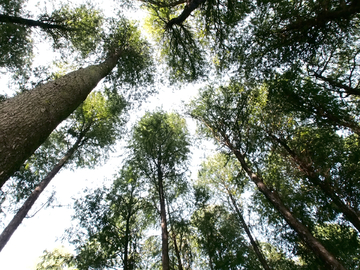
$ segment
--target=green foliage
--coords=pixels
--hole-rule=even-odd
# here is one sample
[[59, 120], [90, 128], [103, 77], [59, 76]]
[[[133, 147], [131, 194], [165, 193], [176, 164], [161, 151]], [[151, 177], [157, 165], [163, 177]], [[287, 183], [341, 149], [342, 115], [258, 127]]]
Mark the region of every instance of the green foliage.
[[[30, 64], [32, 57], [33, 42], [30, 36], [30, 29], [23, 26], [19, 25], [0, 23], [0, 68], [7, 68], [10, 70], [14, 70], [21, 69], [26, 67]], [[2, 0], [0, 3], [0, 13], [15, 16], [20, 16], [23, 12], [22, 6], [25, 1], [13, 0], [12, 1]]]
[[146, 21], [146, 28], [152, 35], [155, 42], [160, 43], [161, 49], [159, 61], [163, 61], [169, 69], [164, 71], [168, 74], [172, 83], [185, 82], [189, 82], [197, 80], [206, 76], [207, 68], [207, 64], [205, 60], [205, 56], [202, 45], [194, 37], [194, 32], [186, 25], [176, 26], [166, 29], [166, 23], [173, 16], [171, 13], [173, 9], [178, 10], [180, 9], [177, 7], [163, 7], [159, 8], [152, 5], [147, 5], [146, 7], [150, 14]]
[[82, 5], [72, 8], [68, 5], [64, 5], [59, 9], [53, 11], [51, 15], [41, 15], [39, 20], [54, 23], [58, 25], [62, 25], [70, 30], [60, 31], [49, 30], [45, 32], [54, 40], [54, 48], [65, 48], [69, 46], [69, 41], [76, 50], [80, 51], [83, 57], [87, 56], [91, 52], [95, 51], [101, 40], [101, 29], [103, 22], [103, 15], [95, 7], [88, 4], [87, 5]]
[[75, 214], [73, 218], [79, 221], [79, 225], [73, 229], [69, 235], [71, 241], [75, 246], [77, 251], [76, 260], [76, 264], [79, 269], [117, 267], [121, 265], [126, 269], [133, 269], [141, 262], [140, 253], [140, 246], [139, 242], [142, 238], [144, 229], [150, 224], [146, 213], [149, 206], [145, 200], [140, 196], [143, 191], [138, 173], [130, 164], [126, 164], [115, 178], [112, 187], [108, 189], [104, 187], [93, 191], [88, 190], [84, 198], [80, 199], [75, 202]]
[[161, 111], [151, 113], [146, 113], [134, 128], [133, 135], [129, 148], [131, 149], [134, 161], [136, 165], [143, 173], [147, 177], [152, 181], [157, 176], [152, 173], [157, 171], [157, 166], [160, 166], [163, 173], [164, 178], [168, 180], [168, 184], [172, 186], [172, 181], [182, 176], [186, 169], [186, 161], [190, 152], [189, 148], [190, 144], [189, 134], [186, 127], [185, 119], [181, 118], [178, 114], [172, 113], [165, 113]]
[[198, 232], [197, 239], [198, 244], [203, 254], [208, 257], [208, 264], [210, 269], [239, 269], [239, 267], [244, 267], [247, 269], [260, 269], [260, 267], [254, 256], [250, 247], [248, 247], [242, 235], [242, 229], [238, 224], [236, 215], [228, 213], [224, 207], [214, 205], [206, 208], [197, 210], [192, 217], [192, 224], [196, 227]]
[[50, 252], [46, 250], [44, 252], [40, 259], [42, 260], [37, 264], [35, 269], [38, 270], [59, 270], [63, 269], [72, 270], [77, 270], [74, 263], [74, 257], [63, 248], [55, 248], [54, 250]]
[[5, 188], [7, 195], [16, 203], [28, 196], [53, 167], [73, 145], [79, 138], [81, 141], [77, 150], [66, 165], [73, 168], [80, 167], [92, 167], [106, 160], [108, 152], [112, 149], [111, 147], [123, 133], [122, 128], [126, 121], [126, 103], [123, 98], [117, 95], [111, 96], [107, 98], [100, 92], [95, 92], [90, 94], [83, 104], [79, 106], [75, 112], [69, 117], [67, 121], [54, 131], [41, 147], [35, 152], [13, 176]]
[[155, 269], [153, 270], [158, 270], [162, 269], [161, 266], [161, 241], [160, 237], [154, 235], [150, 235], [145, 241], [142, 247], [142, 251], [141, 255], [143, 259], [142, 261], [141, 268], [142, 269], [150, 270]]
[[[220, 87], [216, 89], [209, 87], [200, 91], [200, 97], [189, 104], [190, 114], [200, 122], [200, 132], [206, 136], [214, 139], [222, 146], [233, 152], [238, 151], [245, 156], [245, 161], [252, 170], [261, 176], [267, 186], [281, 196], [282, 200], [292, 213], [313, 232], [319, 226], [325, 226], [326, 222], [346, 222], [337, 204], [320, 188], [320, 184], [329, 186], [341, 200], [347, 200], [347, 205], [358, 211], [357, 195], [358, 185], [349, 178], [349, 182], [345, 183], [347, 166], [351, 163], [353, 169], [352, 173], [356, 174], [357, 162], [353, 163], [353, 157], [358, 155], [356, 148], [347, 152], [347, 144], [351, 141], [350, 145], [356, 145], [357, 135], [353, 134], [349, 136], [336, 134], [336, 126], [330, 117], [315, 122], [308, 119], [311, 109], [299, 111], [295, 109], [288, 110], [288, 101], [281, 103], [264, 87], [252, 89], [231, 82], [228, 87]], [[298, 240], [292, 229], [284, 223], [283, 218], [260, 192], [255, 192], [252, 198], [252, 210], [256, 211], [260, 217], [259, 221], [268, 235], [269, 242], [277, 248], [282, 249], [291, 254], [296, 254]], [[228, 182], [228, 175], [236, 174], [236, 169], [229, 170], [228, 174], [223, 174], [215, 162], [206, 164], [206, 170], [199, 177], [212, 184], [215, 176], [223, 180], [216, 185], [223, 188]], [[337, 108], [345, 113], [351, 108], [341, 107], [336, 102], [332, 103], [333, 99], [329, 98], [329, 111]], [[344, 261], [345, 266], [350, 263], [346, 261], [347, 255], [337, 253], [338, 258]], [[276, 235], [269, 233], [269, 227], [276, 231]]]
[[[314, 230], [314, 236], [322, 240], [322, 242], [326, 248], [336, 256], [342, 259], [343, 263], [350, 269], [360, 269], [360, 263], [359, 259], [360, 253], [360, 243], [357, 232], [351, 228], [342, 225], [336, 224], [327, 224], [322, 226], [316, 226]], [[313, 256], [300, 244], [299, 253], [306, 264], [308, 269], [318, 269], [318, 264]]]
[[[142, 38], [141, 33], [134, 22], [130, 22], [122, 16], [121, 15], [116, 19], [109, 19], [109, 33], [103, 36], [103, 53], [105, 57], [110, 56], [116, 53], [120, 53], [121, 57], [118, 61], [117, 67], [107, 78], [112, 84], [112, 92], [120, 92], [130, 100], [138, 101], [144, 99], [155, 91], [152, 86], [154, 82], [154, 65], [153, 61], [152, 50], [148, 42]], [[127, 90], [131, 88], [131, 92]]]
[[81, 52], [82, 57], [86, 56], [97, 48], [101, 39], [101, 28], [103, 19], [102, 14], [92, 6], [86, 5], [82, 5], [71, 9], [69, 5], [63, 5], [60, 9], [54, 10], [52, 14], [40, 14], [38, 20], [26, 21], [29, 15], [22, 7], [24, 1], [6, 1], [0, 4], [3, 16], [11, 16], [20, 21], [12, 22], [11, 20], [7, 22], [1, 22], [0, 27], [1, 31], [0, 40], [2, 45], [1, 50], [0, 67], [7, 68], [12, 71], [21, 71], [29, 67], [31, 63], [32, 57], [33, 42], [32, 31], [34, 27], [39, 27], [53, 42], [53, 48], [56, 49], [64, 48], [71, 49], [73, 53], [76, 49]]

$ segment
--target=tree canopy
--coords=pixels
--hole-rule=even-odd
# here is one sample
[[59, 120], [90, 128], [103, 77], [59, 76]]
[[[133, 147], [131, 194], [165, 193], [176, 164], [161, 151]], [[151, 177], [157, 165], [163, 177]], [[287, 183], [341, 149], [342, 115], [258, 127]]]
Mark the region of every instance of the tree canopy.
[[[240, 269], [358, 269], [360, 220], [359, 151], [359, 70], [360, 3], [355, 0], [324, 1], [282, 0], [239, 1], [233, 0], [153, 0], [121, 1], [119, 8], [135, 12], [141, 8], [146, 15], [141, 24], [131, 22], [119, 15], [109, 18], [89, 4], [76, 7], [65, 4], [51, 12], [32, 16], [25, 8], [24, 1], [0, 1], [1, 55], [0, 66], [9, 72], [31, 72], [32, 38], [36, 28], [41, 40], [50, 40], [54, 48], [69, 56], [77, 70], [0, 102], [0, 181], [1, 185], [20, 168], [39, 146], [58, 133], [50, 133], [73, 113], [87, 117], [87, 106], [77, 109], [97, 84], [105, 77], [106, 94], [115, 98], [126, 92], [125, 99], [135, 96], [146, 99], [148, 87], [161, 88], [165, 83], [170, 87], [180, 88], [202, 83], [198, 95], [188, 102], [183, 111], [198, 124], [198, 140], [212, 140], [219, 153], [208, 159], [198, 168], [192, 168], [192, 162], [188, 158], [193, 148], [183, 115], [158, 110], [144, 114], [127, 135], [128, 146], [122, 149], [123, 162], [111, 188], [105, 187], [89, 193], [84, 202], [77, 201], [77, 213], [84, 235], [78, 235], [76, 254], [64, 254], [64, 260], [69, 266], [102, 268], [119, 267], [126, 269]], [[114, 141], [106, 129], [108, 122], [89, 114], [100, 128], [97, 134], [105, 140], [96, 142], [105, 148]], [[102, 156], [98, 151], [91, 149], [74, 156], [79, 164], [90, 164]], [[199, 169], [197, 180], [188, 178], [189, 169]], [[79, 133], [79, 125], [66, 129], [70, 137]], [[161, 233], [150, 235], [146, 234], [160, 222]], [[136, 218], [128, 218], [138, 206], [142, 204]], [[34, 163], [41, 162], [49, 166], [50, 162], [35, 158]], [[63, 256], [54, 251], [46, 258]], [[99, 111], [107, 107], [100, 104]], [[21, 180], [16, 185], [21, 190]]]

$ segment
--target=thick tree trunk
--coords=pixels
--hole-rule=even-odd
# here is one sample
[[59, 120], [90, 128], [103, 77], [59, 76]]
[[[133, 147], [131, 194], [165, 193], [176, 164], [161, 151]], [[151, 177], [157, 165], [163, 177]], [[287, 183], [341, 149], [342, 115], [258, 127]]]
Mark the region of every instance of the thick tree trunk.
[[40, 195], [54, 177], [60, 170], [70, 158], [78, 148], [82, 140], [83, 136], [82, 134], [77, 140], [74, 145], [70, 148], [64, 156], [53, 168], [34, 190], [16, 214], [8, 225], [0, 235], [0, 251], [2, 250], [15, 231], [22, 222], [25, 217]]
[[70, 73], [56, 80], [37, 87], [30, 91], [24, 93], [0, 103], [0, 187], [4, 184], [9, 177], [21, 166], [46, 139], [55, 128], [65, 119], [85, 100], [87, 96], [103, 77], [110, 73], [116, 65], [121, 53], [119, 52], [100, 64], [87, 67]]
[[58, 29], [64, 31], [74, 31], [74, 29], [69, 28], [63, 25], [54, 24], [36, 20], [21, 18], [23, 17], [11, 16], [3, 14], [0, 14], [0, 22], [6, 23], [17, 24], [30, 27], [39, 27], [43, 29], [44, 30], [54, 29]]
[[268, 188], [261, 177], [254, 173], [246, 163], [244, 155], [234, 147], [226, 135], [227, 134], [221, 134], [224, 140], [225, 145], [234, 153], [236, 157], [239, 161], [243, 169], [258, 188], [264, 195], [267, 199], [274, 207], [283, 217], [291, 228], [297, 233], [300, 238], [314, 254], [317, 257], [322, 260], [329, 270], [345, 270], [341, 263], [313, 236], [306, 226], [301, 223], [290, 211], [283, 203], [280, 197], [276, 191], [273, 191]]
[[355, 209], [352, 208], [348, 205], [344, 203], [341, 199], [336, 193], [332, 186], [325, 181], [322, 181], [319, 176], [311, 165], [304, 162], [301, 157], [300, 157], [282, 140], [273, 135], [270, 134], [271, 137], [285, 149], [295, 162], [297, 164], [298, 164], [301, 170], [311, 183], [319, 187], [323, 191], [325, 195], [329, 197], [350, 222], [353, 224], [356, 229], [360, 232], [360, 218], [357, 213]]
[[163, 186], [163, 173], [161, 169], [161, 163], [159, 160], [157, 168], [158, 178], [158, 189], [160, 201], [160, 211], [161, 219], [162, 251], [162, 269], [165, 270], [170, 270], [169, 250], [168, 245], [168, 235], [167, 222], [165, 200], [165, 194]]
[[238, 216], [240, 222], [246, 233], [255, 252], [261, 264], [265, 270], [270, 270], [270, 268], [267, 263], [265, 258], [260, 250], [256, 241], [253, 237], [237, 205], [236, 201], [230, 191], [226, 187], [227, 192]]

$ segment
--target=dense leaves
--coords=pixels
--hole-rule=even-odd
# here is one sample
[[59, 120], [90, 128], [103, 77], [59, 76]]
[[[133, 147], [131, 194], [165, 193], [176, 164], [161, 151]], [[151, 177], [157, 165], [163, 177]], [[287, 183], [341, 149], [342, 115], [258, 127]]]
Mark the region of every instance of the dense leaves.
[[[127, 160], [112, 188], [97, 190], [87, 196], [84, 203], [77, 201], [78, 218], [85, 234], [77, 237], [77, 255], [73, 255], [80, 269], [115, 267], [146, 269], [247, 269], [260, 269], [258, 247], [271, 269], [359, 269], [359, 193], [359, 94], [359, 2], [354, 0], [335, 1], [269, 0], [260, 1], [208, 0], [171, 1], [139, 0], [147, 14], [145, 27], [153, 42], [152, 47], [142, 39], [134, 24], [128, 23], [120, 16], [105, 23], [109, 30], [100, 35], [94, 30], [102, 21], [98, 12], [90, 12], [84, 8], [72, 10], [67, 6], [42, 19], [82, 31], [59, 32], [48, 30], [59, 48], [71, 43], [85, 55], [102, 45], [101, 57], [123, 54], [116, 69], [108, 78], [113, 84], [108, 93], [124, 92], [128, 96], [148, 96], [139, 91], [129, 94], [124, 89], [153, 84], [151, 52], [155, 52], [163, 78], [175, 84], [208, 80], [208, 84], [188, 106], [188, 114], [199, 122], [199, 136], [213, 140], [222, 153], [210, 158], [201, 165], [196, 185], [192, 187], [186, 179], [190, 142], [184, 119], [177, 114], [160, 111], [145, 114], [132, 130], [127, 151]], [[11, 42], [16, 50], [23, 48], [22, 53], [12, 55], [10, 49], [4, 46], [5, 60], [0, 65], [13, 68], [30, 62], [31, 44], [22, 41], [30, 36], [28, 26], [0, 24], [4, 29], [4, 42], [14, 26], [19, 29]], [[82, 152], [73, 159], [80, 165], [91, 165], [101, 157], [93, 147], [89, 153]], [[23, 16], [20, 2], [4, 2], [1, 11], [10, 16]], [[133, 231], [126, 230], [126, 216], [132, 208], [128, 202], [142, 203], [132, 222]], [[81, 128], [66, 126], [69, 136], [58, 135], [57, 144], [69, 144]], [[161, 236], [143, 233], [147, 229], [155, 227], [161, 219]], [[103, 134], [103, 140], [95, 142], [103, 147], [115, 141]], [[245, 220], [261, 242], [251, 240]], [[79, 114], [89, 118], [86, 106]], [[99, 129], [99, 135], [106, 133], [106, 125]]]

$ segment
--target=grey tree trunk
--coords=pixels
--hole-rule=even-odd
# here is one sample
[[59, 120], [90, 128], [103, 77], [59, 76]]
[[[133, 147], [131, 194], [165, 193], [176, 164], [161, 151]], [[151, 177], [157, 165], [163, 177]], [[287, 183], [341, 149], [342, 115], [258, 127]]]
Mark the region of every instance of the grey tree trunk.
[[24, 93], [0, 103], [0, 187], [4, 184], [9, 177], [23, 164], [46, 139], [55, 128], [65, 119], [85, 100], [87, 96], [95, 87], [101, 79], [111, 72], [120, 57], [121, 52], [117, 52], [102, 63], [72, 72], [56, 80], [37, 87], [30, 91]]

